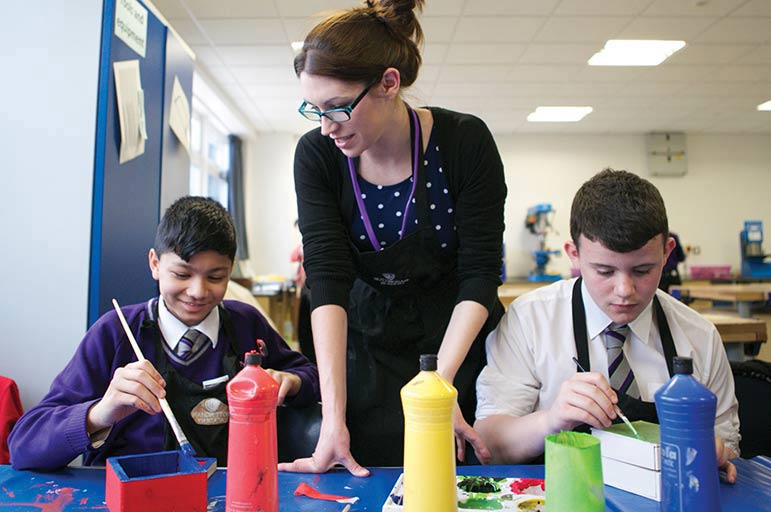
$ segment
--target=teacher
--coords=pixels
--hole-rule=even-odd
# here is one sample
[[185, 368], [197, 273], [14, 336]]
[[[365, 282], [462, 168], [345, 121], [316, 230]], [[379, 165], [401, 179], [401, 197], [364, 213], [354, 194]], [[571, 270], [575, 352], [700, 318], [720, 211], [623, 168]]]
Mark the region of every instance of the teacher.
[[323, 472], [340, 463], [356, 476], [369, 475], [362, 465], [402, 466], [404, 426], [399, 390], [419, 371], [419, 354], [438, 353], [438, 371], [459, 390], [454, 422], [459, 461], [464, 459], [466, 440], [483, 463], [489, 459], [489, 452], [472, 426], [476, 401], [475, 379], [485, 364], [484, 339], [504, 313], [496, 292], [500, 281], [504, 206], [506, 191], [502, 162], [492, 136], [484, 122], [474, 116], [434, 107], [412, 108], [403, 97], [403, 90], [417, 81], [423, 33], [415, 15], [424, 0], [370, 0], [362, 7], [336, 12], [319, 23], [308, 34], [294, 64], [304, 98], [299, 113], [320, 126], [302, 136], [296, 147], [294, 173], [307, 279], [311, 291], [312, 329], [321, 385], [323, 420], [314, 456], [278, 466], [286, 471]]

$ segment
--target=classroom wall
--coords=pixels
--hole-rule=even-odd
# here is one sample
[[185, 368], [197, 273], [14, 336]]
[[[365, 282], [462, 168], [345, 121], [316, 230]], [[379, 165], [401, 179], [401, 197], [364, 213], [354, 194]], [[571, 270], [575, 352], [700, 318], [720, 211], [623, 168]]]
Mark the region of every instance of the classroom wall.
[[[679, 233], [684, 244], [698, 247], [702, 253], [689, 255], [686, 263], [696, 265], [730, 264], [736, 272], [740, 265], [738, 235], [746, 218], [763, 220], [766, 233], [765, 249], [771, 253], [771, 201], [767, 198], [771, 185], [771, 135], [714, 134], [706, 135], [691, 134], [687, 136], [688, 172], [683, 177], [653, 177], [647, 172], [644, 135], [549, 135], [498, 135], [496, 140], [505, 165], [508, 194], [505, 213], [506, 227], [507, 270], [509, 279], [526, 276], [533, 266], [530, 251], [537, 249], [537, 239], [523, 227], [527, 208], [539, 202], [551, 202], [556, 211], [553, 217], [555, 231], [546, 239], [550, 248], [561, 249], [569, 235], [569, 213], [573, 195], [583, 182], [605, 167], [630, 170], [650, 179], [659, 189], [667, 205], [671, 228]], [[294, 267], [286, 258], [294, 243], [292, 224], [296, 213], [292, 175], [292, 157], [297, 137], [286, 134], [262, 135], [257, 144], [250, 147], [251, 161], [248, 166], [247, 205], [252, 269], [258, 274], [277, 273], [291, 277]], [[567, 276], [570, 272], [569, 259], [563, 254], [551, 261], [550, 270]]]
[[245, 185], [246, 191], [245, 196], [247, 223], [248, 228], [247, 232], [250, 255], [248, 266], [257, 275], [279, 275], [289, 279], [294, 275], [296, 264], [289, 261], [291, 251], [300, 240], [299, 232], [294, 226], [297, 214], [293, 174], [293, 159], [297, 137], [289, 134], [262, 134], [248, 141], [245, 152], [246, 168]]
[[0, 117], [0, 165], [4, 194], [0, 206], [2, 289], [0, 296], [0, 328], [2, 335], [0, 373], [17, 381], [25, 410], [38, 402], [48, 389], [53, 378], [63, 367], [86, 331], [88, 279], [96, 106], [102, 6], [101, 0], [80, 0], [76, 2], [45, 1], [41, 2], [10, 2], [3, 6], [4, 27], [0, 32], [0, 97], [3, 105]]

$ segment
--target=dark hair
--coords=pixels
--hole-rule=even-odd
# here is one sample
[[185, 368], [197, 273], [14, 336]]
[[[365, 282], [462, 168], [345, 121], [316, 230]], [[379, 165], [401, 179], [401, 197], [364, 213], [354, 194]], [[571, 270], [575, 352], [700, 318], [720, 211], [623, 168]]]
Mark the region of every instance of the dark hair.
[[212, 199], [204, 197], [186, 196], [175, 201], [166, 211], [157, 229], [154, 245], [154, 249], [159, 257], [164, 253], [173, 252], [185, 261], [189, 261], [196, 253], [212, 250], [229, 257], [234, 262], [237, 244], [234, 224], [227, 210], [219, 203]]
[[664, 242], [668, 235], [668, 222], [664, 202], [657, 188], [651, 183], [630, 172], [619, 170], [605, 169], [583, 184], [574, 197], [571, 210], [570, 223], [571, 237], [578, 247], [580, 234], [592, 241], [597, 241], [610, 250], [621, 253], [631, 252], [642, 247], [656, 235], [661, 235]]
[[354, 82], [358, 81], [371, 83], [377, 81], [388, 67], [399, 69], [402, 86], [407, 87], [416, 81], [421, 63], [420, 46], [423, 41], [423, 32], [413, 10], [421, 10], [425, 0], [366, 0], [365, 6], [335, 12], [317, 24], [306, 36], [303, 47], [294, 60], [294, 67], [298, 78], [302, 72]]

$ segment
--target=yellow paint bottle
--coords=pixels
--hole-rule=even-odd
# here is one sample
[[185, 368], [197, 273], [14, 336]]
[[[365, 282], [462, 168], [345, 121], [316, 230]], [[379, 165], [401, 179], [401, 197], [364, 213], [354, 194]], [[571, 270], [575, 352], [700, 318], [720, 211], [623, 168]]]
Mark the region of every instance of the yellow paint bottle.
[[457, 499], [453, 415], [458, 391], [437, 372], [437, 355], [420, 355], [420, 373], [400, 390], [405, 420], [404, 475], [404, 512], [457, 512]]

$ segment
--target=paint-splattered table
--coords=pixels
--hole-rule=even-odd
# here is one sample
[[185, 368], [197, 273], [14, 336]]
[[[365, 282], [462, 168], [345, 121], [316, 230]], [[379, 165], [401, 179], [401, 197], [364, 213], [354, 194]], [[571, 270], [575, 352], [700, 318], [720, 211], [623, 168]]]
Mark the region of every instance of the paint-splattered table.
[[[9, 466], [0, 464], [0, 512], [64, 512], [105, 510], [105, 472], [103, 468], [68, 468], [60, 471], [47, 473], [14, 470]], [[292, 495], [299, 483], [307, 483], [323, 493], [360, 497], [359, 501], [351, 507], [350, 512], [380, 512], [390, 490], [401, 472], [401, 468], [373, 468], [370, 478], [356, 478], [341, 469], [322, 475], [279, 473], [279, 498], [281, 511], [342, 512], [344, 505], [333, 502], [324, 502]], [[757, 457], [751, 460], [736, 459], [739, 477], [735, 485], [721, 483], [721, 504], [723, 512], [759, 510], [771, 510], [771, 458]], [[606, 510], [613, 511], [659, 512], [659, 503], [605, 486]], [[529, 466], [458, 466], [458, 474], [502, 477], [509, 476], [535, 478], [544, 478], [544, 466], [533, 465]], [[218, 470], [209, 480], [209, 501], [208, 512], [224, 511], [225, 470]]]

